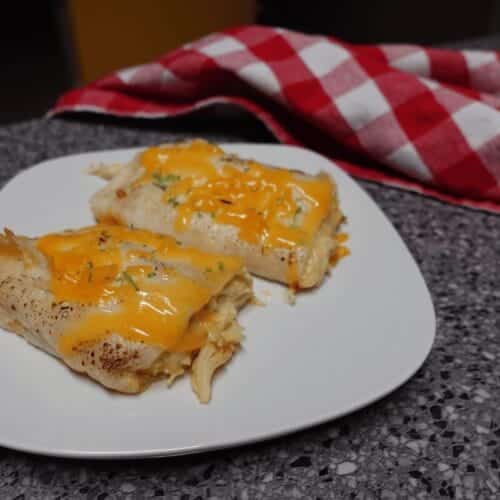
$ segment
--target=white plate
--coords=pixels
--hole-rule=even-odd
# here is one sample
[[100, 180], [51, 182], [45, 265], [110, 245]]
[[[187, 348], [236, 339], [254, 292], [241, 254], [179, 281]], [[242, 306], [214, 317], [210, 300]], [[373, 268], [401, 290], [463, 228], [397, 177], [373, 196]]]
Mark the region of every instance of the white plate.
[[[314, 173], [322, 169], [330, 171], [338, 184], [342, 207], [347, 215], [352, 255], [342, 261], [318, 290], [300, 295], [294, 307], [285, 304], [283, 287], [256, 279], [257, 293], [269, 306], [248, 308], [241, 314], [246, 336], [242, 350], [215, 379], [212, 402], [206, 406], [198, 404], [186, 377], [169, 389], [163, 383], [157, 383], [141, 396], [127, 396], [108, 392], [99, 385], [73, 373], [62, 364], [14, 335], [0, 330], [0, 378], [3, 382], [0, 418], [0, 445], [31, 452], [57, 456], [107, 458], [160, 456], [200, 452], [269, 438], [317, 424], [338, 417], [368, 404], [392, 391], [416, 372], [430, 351], [435, 333], [435, 318], [431, 298], [417, 266], [398, 234], [378, 207], [352, 179], [321, 156], [300, 148], [277, 145], [227, 144], [223, 148], [243, 156]], [[87, 200], [104, 183], [82, 173], [91, 162], [126, 162], [137, 149], [80, 154], [48, 161], [23, 172], [8, 183], [0, 193], [0, 225], [9, 227], [21, 234], [34, 235], [92, 224], [92, 219]]]

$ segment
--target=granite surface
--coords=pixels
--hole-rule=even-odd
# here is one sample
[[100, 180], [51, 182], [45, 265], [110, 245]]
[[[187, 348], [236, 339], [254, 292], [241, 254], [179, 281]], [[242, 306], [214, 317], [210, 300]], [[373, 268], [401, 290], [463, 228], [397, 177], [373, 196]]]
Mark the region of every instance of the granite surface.
[[[415, 376], [401, 388], [375, 404], [341, 419], [278, 439], [228, 450], [187, 457], [141, 461], [79, 461], [40, 457], [0, 448], [0, 499], [121, 499], [170, 498], [179, 500], [288, 498], [335, 499], [463, 498], [470, 499], [500, 499], [500, 216], [449, 205], [410, 193], [362, 181], [363, 187], [369, 192], [397, 228], [420, 266], [432, 294], [437, 314], [437, 338], [429, 358]], [[228, 127], [222, 119], [219, 129], [202, 117], [194, 123], [187, 120], [175, 125], [167, 120], [146, 123], [84, 117], [75, 120], [37, 120], [0, 128], [0, 184], [25, 167], [49, 158], [90, 150], [130, 146], [195, 135], [217, 140], [272, 140], [263, 128], [248, 120], [243, 120]]]

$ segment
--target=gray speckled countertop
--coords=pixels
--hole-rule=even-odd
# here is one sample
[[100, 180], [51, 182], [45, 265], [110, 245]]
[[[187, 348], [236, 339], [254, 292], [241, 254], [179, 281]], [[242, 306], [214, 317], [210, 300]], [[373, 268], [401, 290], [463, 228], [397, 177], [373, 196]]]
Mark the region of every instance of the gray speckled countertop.
[[[437, 315], [437, 338], [430, 356], [418, 373], [404, 386], [377, 403], [341, 419], [275, 440], [196, 456], [142, 461], [92, 462], [39, 457], [0, 448], [0, 499], [119, 499], [174, 498], [178, 500], [288, 498], [338, 499], [461, 498], [500, 498], [500, 216], [459, 208], [399, 190], [364, 182], [363, 186], [373, 197], [397, 228], [419, 264], [433, 296]], [[203, 119], [174, 126], [167, 120], [152, 123], [106, 120], [81, 116], [76, 120], [38, 120], [0, 128], [0, 184], [23, 168], [48, 158], [90, 150], [148, 144], [162, 140], [198, 135], [217, 140], [271, 140], [263, 128], [247, 120], [216, 129]]]

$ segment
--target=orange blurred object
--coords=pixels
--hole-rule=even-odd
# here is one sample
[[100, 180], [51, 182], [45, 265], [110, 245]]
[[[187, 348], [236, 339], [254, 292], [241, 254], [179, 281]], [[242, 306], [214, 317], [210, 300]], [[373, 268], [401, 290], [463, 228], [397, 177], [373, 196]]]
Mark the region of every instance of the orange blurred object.
[[253, 23], [256, 17], [256, 0], [148, 0], [144, 1], [132, 0], [69, 0], [68, 7], [80, 79], [84, 84], [117, 69], [146, 62], [172, 49], [209, 33], [234, 25]]

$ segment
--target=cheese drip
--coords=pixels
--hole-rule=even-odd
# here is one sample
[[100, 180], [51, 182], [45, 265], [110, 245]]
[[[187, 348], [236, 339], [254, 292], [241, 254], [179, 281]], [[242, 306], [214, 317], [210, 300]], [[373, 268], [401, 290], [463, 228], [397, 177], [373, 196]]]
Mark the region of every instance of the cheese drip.
[[239, 258], [210, 254], [178, 245], [173, 238], [144, 231], [127, 229], [121, 226], [97, 225], [72, 232], [48, 235], [38, 240], [37, 247], [47, 257], [51, 271], [51, 288], [56, 300], [82, 303], [88, 306], [88, 313], [67, 327], [60, 339], [59, 348], [62, 353], [70, 354], [83, 342], [93, 342], [115, 332], [127, 339], [161, 346], [171, 351], [187, 351], [199, 349], [205, 341], [208, 326], [203, 328], [204, 322], [191, 325], [192, 317], [204, 308], [214, 294], [221, 290], [243, 266]]
[[332, 209], [333, 187], [328, 176], [307, 177], [288, 170], [271, 168], [254, 161], [235, 162], [218, 147], [199, 139], [186, 145], [160, 146], [147, 149], [139, 156], [139, 162], [144, 171], [134, 185], [151, 183], [164, 190], [163, 201], [177, 210], [175, 229], [180, 232], [187, 230], [193, 217], [210, 216], [217, 223], [230, 225], [237, 228], [241, 239], [251, 244], [258, 244], [264, 247], [291, 249], [309, 244]]

